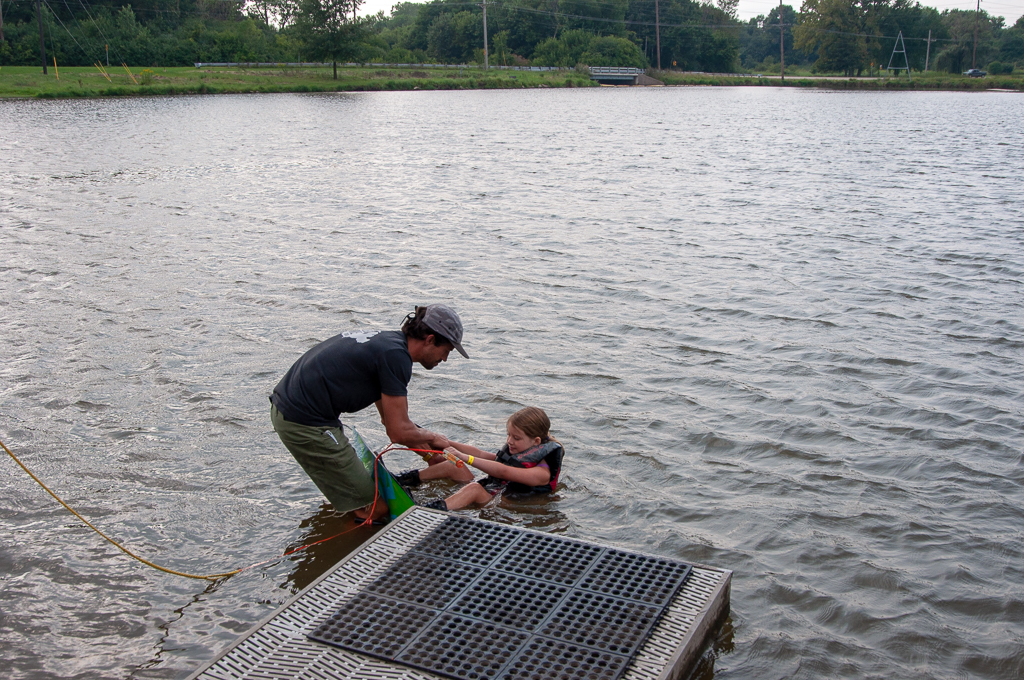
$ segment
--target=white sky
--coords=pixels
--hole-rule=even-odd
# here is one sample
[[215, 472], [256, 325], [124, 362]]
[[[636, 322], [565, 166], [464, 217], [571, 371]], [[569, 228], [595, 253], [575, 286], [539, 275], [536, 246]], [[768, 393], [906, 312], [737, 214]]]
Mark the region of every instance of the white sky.
[[[1024, 0], [982, 0], [981, 5], [989, 14], [996, 16], [1003, 16], [1006, 20], [1006, 25], [1011, 26], [1024, 12]], [[771, 0], [740, 0], [738, 7], [738, 14], [741, 20], [745, 20], [762, 14], [766, 15], [779, 2]], [[976, 0], [924, 0], [920, 4], [933, 7], [941, 11], [945, 9], [963, 9], [968, 10], [976, 8]], [[383, 10], [386, 14], [390, 14], [391, 8], [396, 0], [366, 0], [360, 11], [360, 15], [371, 14]], [[783, 0], [784, 3], [799, 9], [801, 0]]]
[[[1018, 17], [1024, 14], [1024, 0], [981, 0], [981, 7], [993, 16], [1004, 16], [1007, 26], [1012, 26]], [[739, 17], [744, 20], [767, 13], [778, 4], [777, 0], [740, 0], [738, 8]], [[976, 6], [976, 0], [919, 0], [923, 6], [929, 6], [941, 11], [948, 9], [955, 9], [974, 10]], [[798, 0], [783, 0], [783, 3], [798, 9], [802, 3]]]

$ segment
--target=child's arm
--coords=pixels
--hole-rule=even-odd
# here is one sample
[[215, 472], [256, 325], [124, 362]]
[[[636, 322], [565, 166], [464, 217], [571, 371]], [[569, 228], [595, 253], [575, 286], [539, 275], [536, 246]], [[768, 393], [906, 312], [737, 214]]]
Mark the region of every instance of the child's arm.
[[450, 447], [454, 448], [458, 451], [468, 455], [488, 460], [493, 460], [496, 458], [496, 454], [487, 452], [471, 445], [461, 443], [449, 440], [450, 442]]
[[[549, 467], [540, 465], [530, 468], [518, 468], [499, 463], [494, 460], [496, 454], [488, 454], [486, 459], [476, 457], [476, 453], [467, 453], [456, 447], [453, 441], [453, 446], [446, 450], [451, 451], [460, 459], [472, 466], [493, 477], [532, 486], [540, 486], [550, 482], [551, 476]], [[467, 447], [473, 449], [476, 447]]]

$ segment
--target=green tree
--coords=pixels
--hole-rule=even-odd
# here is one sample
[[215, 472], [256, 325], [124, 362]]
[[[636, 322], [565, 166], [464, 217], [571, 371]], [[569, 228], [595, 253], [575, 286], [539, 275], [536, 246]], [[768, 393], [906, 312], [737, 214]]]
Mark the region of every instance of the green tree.
[[461, 5], [450, 4], [441, 0], [436, 0], [419, 5], [414, 19], [400, 46], [410, 50], [428, 51], [429, 35], [432, 25], [439, 16], [443, 14], [453, 15], [465, 8]]
[[307, 50], [313, 58], [329, 58], [333, 63], [335, 80], [337, 78], [337, 62], [353, 58], [360, 52], [360, 42], [368, 22], [351, 19], [360, 4], [359, 0], [300, 0], [294, 26], [298, 34], [303, 39]]
[[495, 4], [490, 7], [488, 12], [489, 32], [494, 33], [507, 30], [507, 47], [513, 53], [526, 58], [532, 58], [536, 46], [547, 38], [557, 37], [566, 26], [565, 18], [557, 16], [554, 13], [566, 13], [559, 0], [513, 0], [512, 2]]
[[590, 48], [594, 37], [588, 32], [582, 29], [576, 29], [563, 32], [558, 38], [548, 38], [537, 45], [534, 51], [532, 63], [541, 66], [573, 67], [581, 63], [589, 65], [606, 65], [604, 64], [591, 64], [586, 61], [585, 55]]
[[558, 0], [554, 9], [557, 13], [568, 15], [561, 18], [562, 25], [560, 30], [570, 30], [583, 29], [595, 36], [610, 36], [625, 37], [627, 32], [624, 22], [628, 8], [628, 0]]
[[1016, 21], [1014, 26], [1005, 31], [1000, 42], [999, 55], [1000, 59], [1006, 64], [1014, 64], [1019, 67], [1024, 67], [1024, 15]]
[[939, 13], [931, 8], [924, 7], [914, 0], [875, 0], [871, 2], [864, 1], [862, 5], [864, 13], [864, 32], [870, 35], [865, 38], [870, 62], [880, 67], [887, 66], [893, 54], [897, 36], [902, 33], [908, 61], [912, 68], [923, 70], [927, 48], [926, 40], [930, 29], [933, 39], [945, 40], [946, 34]]
[[[739, 45], [738, 34], [741, 24], [732, 18], [724, 11], [708, 2], [700, 4], [691, 0], [666, 0], [660, 3], [661, 43], [661, 62], [663, 67], [687, 70], [718, 72], [733, 72], [738, 65]], [[647, 46], [647, 59], [652, 64], [657, 64], [654, 3], [650, 0], [631, 0], [627, 17], [636, 28], [635, 42]]]
[[509, 30], [504, 30], [492, 35], [491, 41], [491, 52], [493, 63], [497, 65], [501, 65], [505, 66], [514, 64], [516, 56], [512, 51], [508, 44]]
[[924, 69], [926, 56], [929, 60], [928, 69], [935, 70], [935, 60], [941, 43], [934, 43], [930, 46], [926, 43], [930, 33], [932, 40], [944, 40], [949, 38], [948, 33], [942, 22], [940, 13], [932, 7], [918, 6], [919, 11], [908, 35], [916, 42], [910, 55], [910, 63], [915, 68]]
[[[295, 61], [300, 44], [293, 32], [266, 24], [263, 19], [239, 12], [240, 3], [226, 2], [219, 8], [192, 0], [175, 0], [170, 11], [166, 0], [135, 0], [130, 7], [118, 0], [95, 0], [88, 11], [78, 3], [51, 3], [43, 6], [43, 19], [48, 45], [48, 54], [53, 53], [61, 65], [88, 66], [98, 61], [105, 62], [107, 44], [111, 65], [124, 61], [131, 67], [157, 65], [170, 66], [189, 65], [197, 61]], [[0, 49], [0, 64], [38, 64], [38, 34], [33, 3], [15, 3], [5, 15], [5, 30], [9, 47]], [[31, 6], [32, 13], [21, 12]]]
[[865, 13], [861, 6], [848, 0], [804, 0], [801, 10], [802, 22], [793, 29], [795, 47], [806, 52], [817, 51], [818, 57], [815, 66], [816, 71], [841, 72], [851, 77], [868, 65], [868, 42], [864, 34], [866, 30]]
[[646, 68], [647, 62], [639, 48], [632, 42], [626, 39], [612, 36], [593, 38], [587, 50], [580, 58], [581, 63], [591, 66], [614, 66]]
[[[945, 10], [941, 16], [951, 42], [941, 49], [936, 58], [936, 69], [958, 73], [970, 68], [975, 64], [986, 64], [996, 54], [997, 44], [994, 36], [1002, 29], [1002, 17], [991, 18], [984, 9], [979, 13], [975, 11], [957, 10]], [[976, 26], [978, 37], [975, 63], [975, 43], [974, 39]]]
[[[749, 20], [739, 35], [739, 58], [744, 67], [753, 68], [765, 64], [777, 64], [780, 59], [780, 7], [775, 7], [766, 15], [761, 15]], [[800, 16], [791, 5], [782, 5], [782, 33], [785, 49], [786, 65], [806, 64], [816, 59], [816, 54], [794, 48], [793, 29], [800, 21]]]
[[734, 20], [738, 18], [737, 13], [739, 0], [717, 0], [716, 4], [720, 10], [730, 18]]
[[275, 27], [282, 29], [292, 25], [298, 12], [298, 0], [245, 0], [244, 7], [246, 15], [262, 23], [268, 27]]
[[440, 62], [452, 64], [470, 62], [476, 49], [482, 48], [483, 41], [482, 32], [482, 17], [468, 11], [463, 11], [456, 14], [442, 13], [435, 18], [428, 29], [427, 38], [427, 54]]
[[[412, 51], [421, 50], [435, 58], [447, 61], [466, 61], [471, 59], [475, 50], [482, 48], [482, 22], [481, 9], [476, 5], [467, 5], [464, 0], [434, 0], [420, 5], [414, 21], [398, 45]], [[551, 14], [552, 8], [558, 0], [514, 0], [488, 6], [488, 29], [490, 36], [505, 31], [507, 36], [505, 46], [511, 53], [530, 57], [538, 43], [557, 34], [558, 29]], [[465, 20], [449, 26], [447, 19], [433, 29], [433, 43], [431, 46], [431, 30], [436, 20], [443, 14], [449, 14], [453, 17], [463, 13], [473, 16], [472, 22]], [[448, 31], [448, 42], [444, 42], [441, 37], [442, 30]], [[462, 45], [454, 45], [451, 40], [465, 41]], [[441, 57], [432, 55], [442, 53], [447, 56]]]
[[427, 34], [427, 51], [429, 55], [443, 63], [457, 63], [461, 61], [460, 57], [464, 47], [457, 43], [457, 27], [454, 15], [446, 12], [439, 15], [432, 21]]

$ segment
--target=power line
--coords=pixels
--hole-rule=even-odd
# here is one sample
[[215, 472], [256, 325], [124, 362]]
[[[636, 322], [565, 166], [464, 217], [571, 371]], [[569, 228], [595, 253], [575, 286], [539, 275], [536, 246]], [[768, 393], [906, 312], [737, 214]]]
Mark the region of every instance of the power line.
[[[660, 23], [660, 27], [677, 28], [699, 28], [715, 30], [746, 29], [755, 28], [750, 23], [718, 24], [694, 23], [687, 23], [667, 24], [663, 22], [656, 22], [633, 20], [624, 18], [618, 19], [571, 14], [531, 8], [516, 4], [497, 1], [488, 3], [500, 7], [508, 11], [518, 12], [598, 22], [655, 27]], [[869, 33], [840, 31], [821, 28], [813, 28], [816, 32], [831, 34], [891, 40], [895, 40], [898, 36], [892, 36]], [[440, 7], [461, 6], [479, 6], [476, 2], [443, 2], [436, 5]], [[757, 30], [774, 30], [780, 24], [764, 22], [761, 26], [756, 26]], [[946, 39], [932, 38], [930, 42], [958, 42], [954, 39]], [[926, 41], [927, 38], [904, 37], [904, 40]], [[595, 4], [616, 5], [612, 3], [593, 0]]]
[[[61, 20], [54, 11], [47, 0], [42, 0], [43, 3], [51, 13], [51, 14], [68, 34], [82, 52], [84, 57], [88, 58], [88, 54], [86, 51], [78, 41], [73, 34]], [[51, 37], [51, 48], [54, 48], [53, 43], [53, 37], [51, 32], [50, 39]]]
[[[68, 5], [68, 0], [62, 0], [69, 14], [75, 21], [84, 39], [86, 34], [85, 28], [82, 23], [74, 13], [71, 9], [69, 3]], [[89, 57], [88, 53], [83, 49], [84, 56], [88, 59]]]
[[[645, 26], [656, 26], [655, 22], [642, 21], [625, 19], [611, 19], [600, 17], [591, 17], [539, 10], [513, 5], [509, 7], [514, 11], [521, 11], [531, 13], [557, 16], [569, 18], [610, 23], [618, 23]], [[700, 24], [696, 23], [680, 24], [667, 24], [662, 22], [660, 27], [681, 28], [702, 28], [715, 30], [732, 29], [748, 29], [752, 27], [748, 24]], [[894, 40], [898, 37], [874, 34], [837, 31], [829, 29], [813, 28], [816, 32], [833, 34]], [[775, 29], [779, 24], [765, 24], [759, 30]], [[932, 42], [942, 41], [957, 42], [953, 39], [932, 39]], [[924, 41], [926, 38], [904, 38], [908, 40], [915, 40]], [[501, 5], [502, 3], [491, 3]]]
[[[781, 24], [762, 22], [758, 25], [753, 24], [751, 19], [746, 23], [739, 22], [726, 24], [714, 23], [665, 23], [658, 21], [654, 22], [623, 18], [596, 17], [531, 8], [519, 4], [496, 1], [488, 3], [510, 12], [519, 12], [581, 21], [598, 22], [642, 27], [720, 30], [749, 30], [753, 29], [767, 31], [786, 26]], [[840, 31], [831, 29], [808, 27], [818, 33], [887, 40], [894, 40], [898, 37], [860, 32]], [[42, 0], [52, 14], [73, 39], [85, 57], [89, 59], [89, 54], [66, 25], [62, 22], [47, 0]], [[79, 4], [85, 12], [105, 42], [110, 46], [111, 43], [83, 0], [78, 0]], [[475, 2], [444, 2], [435, 4], [442, 9], [450, 7], [471, 6], [480, 6]], [[85, 27], [68, 5], [67, 0], [63, 0], [68, 12], [77, 24], [84, 37], [86, 33]], [[931, 38], [930, 42], [959, 42], [955, 39], [949, 38], [945, 39]], [[617, 3], [592, 0], [597, 4], [618, 7], [622, 7]], [[138, 10], [131, 8], [132, 12], [147, 11], [155, 13], [171, 13], [166, 10]], [[906, 40], [929, 41], [927, 38], [902, 37]], [[124, 61], [115, 43], [113, 45], [120, 61]]]
[[[98, 22], [92, 16], [88, 9], [83, 2], [83, 0], [78, 0], [80, 4], [86, 12], [87, 15], [96, 27], [97, 30], [104, 39], [105, 44], [111, 44], [100, 27]], [[125, 61], [121, 56], [117, 48], [116, 44], [114, 44], [115, 51], [117, 54], [118, 60], [124, 63]]]

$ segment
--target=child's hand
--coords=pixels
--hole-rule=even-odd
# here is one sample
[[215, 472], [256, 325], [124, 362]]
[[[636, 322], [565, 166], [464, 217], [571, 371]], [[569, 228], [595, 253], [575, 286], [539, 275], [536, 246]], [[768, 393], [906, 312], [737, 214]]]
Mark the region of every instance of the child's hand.
[[453, 447], [448, 447], [444, 449], [443, 453], [446, 459], [457, 467], [464, 467], [464, 463], [456, 454], [459, 452]]

